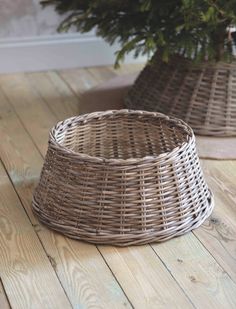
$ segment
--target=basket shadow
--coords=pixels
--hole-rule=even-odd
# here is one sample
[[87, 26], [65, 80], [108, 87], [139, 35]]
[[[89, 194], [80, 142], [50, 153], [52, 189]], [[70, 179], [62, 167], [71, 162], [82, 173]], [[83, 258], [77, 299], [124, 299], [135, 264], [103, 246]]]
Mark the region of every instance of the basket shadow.
[[81, 95], [79, 103], [79, 110], [80, 114], [93, 112], [97, 111], [101, 111], [124, 108], [124, 98], [129, 88], [129, 86], [123, 86], [125, 87], [112, 88], [108, 88], [100, 89], [98, 88], [90, 90]]

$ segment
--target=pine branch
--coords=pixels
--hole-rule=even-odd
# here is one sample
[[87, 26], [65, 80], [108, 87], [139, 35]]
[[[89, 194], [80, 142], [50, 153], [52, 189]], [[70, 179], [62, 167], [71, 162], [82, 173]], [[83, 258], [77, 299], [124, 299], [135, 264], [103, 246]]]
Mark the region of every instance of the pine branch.
[[117, 53], [117, 58], [116, 65], [121, 61], [128, 52], [134, 50], [137, 57], [140, 54], [148, 54], [158, 50], [163, 55], [163, 59], [168, 60], [171, 55], [183, 51], [185, 55], [199, 61], [207, 60], [218, 61], [222, 59], [233, 59], [233, 48], [234, 40], [228, 40], [227, 28], [236, 22], [236, 0], [136, 0], [42, 0], [42, 6], [53, 5], [60, 14], [67, 13], [64, 20], [59, 27], [59, 31], [66, 31], [73, 26], [80, 32], [88, 32], [95, 27], [97, 34], [111, 44], [117, 41], [121, 43], [121, 48]]

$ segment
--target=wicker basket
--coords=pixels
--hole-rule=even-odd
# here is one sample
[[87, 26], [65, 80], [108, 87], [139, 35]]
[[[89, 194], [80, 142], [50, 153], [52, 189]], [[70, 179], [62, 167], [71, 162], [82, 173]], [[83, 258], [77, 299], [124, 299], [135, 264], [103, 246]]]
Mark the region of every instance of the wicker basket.
[[135, 111], [122, 110], [118, 111], [97, 112], [68, 119], [57, 124], [52, 130], [50, 134], [49, 146], [42, 171], [40, 181], [36, 189], [33, 200], [33, 210], [40, 220], [51, 228], [60, 232], [70, 237], [94, 243], [117, 245], [121, 246], [163, 241], [191, 230], [197, 227], [210, 215], [213, 205], [212, 197], [203, 177], [195, 147], [195, 139], [191, 128], [181, 121], [158, 113]]
[[169, 63], [162, 62], [157, 53], [148, 65], [142, 70], [135, 83], [129, 92], [125, 100], [127, 108], [161, 112], [181, 119], [188, 123], [193, 129], [195, 133], [202, 135], [223, 136], [231, 136], [236, 135], [236, 62], [230, 64], [221, 62], [214, 64], [204, 63], [197, 65], [185, 58], [177, 55], [171, 58]]

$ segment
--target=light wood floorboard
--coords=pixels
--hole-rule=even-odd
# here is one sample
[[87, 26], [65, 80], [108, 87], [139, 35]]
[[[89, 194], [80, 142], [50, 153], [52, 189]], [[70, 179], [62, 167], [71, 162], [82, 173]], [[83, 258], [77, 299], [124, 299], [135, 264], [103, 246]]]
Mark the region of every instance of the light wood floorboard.
[[215, 208], [211, 217], [198, 229], [186, 235], [161, 244], [149, 245], [139, 247], [117, 248], [110, 246], [95, 246], [72, 240], [51, 231], [40, 224], [31, 212], [31, 203], [33, 191], [38, 179], [46, 151], [49, 130], [57, 121], [80, 113], [80, 99], [83, 92], [117, 75], [127, 74], [141, 69], [142, 65], [126, 65], [116, 71], [111, 67], [106, 67], [21, 74], [0, 75], [0, 157], [1, 161], [0, 168], [0, 283], [0, 308], [20, 308], [132, 308], [236, 308], [236, 161], [221, 161], [201, 160], [205, 175], [210, 186], [215, 195]]

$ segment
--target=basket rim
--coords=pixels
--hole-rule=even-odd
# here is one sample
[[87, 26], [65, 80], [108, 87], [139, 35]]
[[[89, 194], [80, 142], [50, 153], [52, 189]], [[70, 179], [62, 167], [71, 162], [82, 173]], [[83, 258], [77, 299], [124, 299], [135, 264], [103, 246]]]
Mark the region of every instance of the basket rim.
[[[181, 119], [163, 114], [158, 112], [152, 112], [140, 110], [124, 109], [119, 110], [115, 110], [99, 111], [74, 116], [58, 122], [50, 131], [49, 136], [49, 144], [55, 148], [60, 150], [73, 156], [79, 159], [82, 159], [86, 161], [109, 163], [120, 163], [128, 164], [143, 163], [153, 161], [157, 161], [162, 160], [169, 156], [170, 161], [172, 156], [179, 152], [192, 143], [195, 143], [195, 136], [193, 131], [191, 127]], [[142, 157], [130, 158], [125, 159], [121, 158], [110, 158], [94, 156], [72, 150], [62, 145], [57, 141], [57, 137], [56, 135], [60, 127], [61, 127], [67, 124], [82, 122], [87, 122], [92, 119], [106, 116], [118, 114], [122, 115], [127, 113], [131, 114], [140, 115], [148, 115], [156, 117], [165, 119], [166, 121], [174, 123], [178, 127], [185, 127], [187, 137], [185, 142], [183, 142], [180, 146], [174, 147], [171, 151], [162, 153], [158, 155], [150, 155]]]
[[[211, 69], [218, 70], [225, 69], [227, 70], [236, 69], [236, 57], [234, 57], [232, 61], [223, 60], [217, 61], [201, 60], [203, 61], [197, 62], [195, 61], [189, 57], [181, 55], [180, 53], [174, 53], [171, 58], [176, 60], [179, 61], [187, 63], [189, 69]], [[153, 56], [153, 59], [158, 58], [160, 59], [161, 58], [159, 53], [157, 53], [157, 54]], [[148, 63], [152, 64], [152, 58]], [[144, 70], [146, 66], [144, 66], [143, 70]]]

